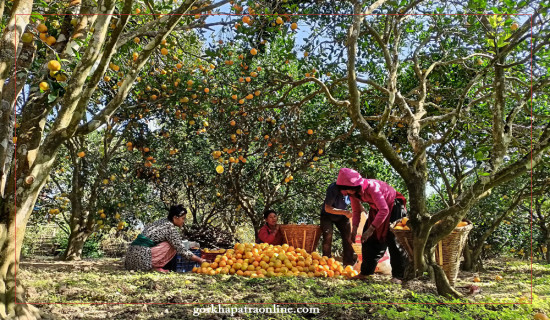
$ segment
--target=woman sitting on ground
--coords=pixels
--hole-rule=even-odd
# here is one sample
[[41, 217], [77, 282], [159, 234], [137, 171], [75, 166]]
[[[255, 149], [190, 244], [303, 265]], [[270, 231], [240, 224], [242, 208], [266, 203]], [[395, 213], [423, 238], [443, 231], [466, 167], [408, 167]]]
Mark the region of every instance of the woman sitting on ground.
[[280, 245], [284, 243], [283, 237], [280, 229], [280, 225], [277, 224], [277, 219], [278, 219], [277, 215], [274, 210], [269, 209], [264, 212], [265, 225], [259, 230], [258, 235], [257, 243], [266, 243], [274, 245]]
[[125, 260], [125, 269], [132, 270], [148, 271], [152, 269], [161, 272], [167, 272], [175, 270], [175, 261], [176, 253], [181, 255], [185, 259], [201, 263], [207, 261], [197, 256], [184, 247], [181, 234], [177, 229], [182, 227], [185, 221], [186, 209], [180, 205], [170, 207], [168, 218], [164, 218], [147, 225], [142, 232], [131, 244], [128, 248]]

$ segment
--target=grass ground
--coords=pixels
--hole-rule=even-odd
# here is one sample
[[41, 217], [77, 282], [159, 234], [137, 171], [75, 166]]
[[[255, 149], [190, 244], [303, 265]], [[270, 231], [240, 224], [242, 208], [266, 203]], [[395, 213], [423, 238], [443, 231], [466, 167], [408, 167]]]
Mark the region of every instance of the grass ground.
[[[231, 317], [225, 314], [203, 314], [202, 318], [213, 319], [360, 319], [532, 319], [536, 312], [550, 313], [550, 265], [533, 264], [533, 293], [531, 297], [531, 262], [505, 259], [486, 262], [487, 272], [478, 274], [482, 282], [476, 283], [481, 289], [480, 294], [470, 295], [469, 290], [474, 274], [464, 272], [460, 274], [455, 287], [466, 296], [461, 300], [449, 300], [436, 296], [434, 286], [420, 281], [411, 281], [402, 286], [390, 283], [388, 276], [377, 275], [372, 282], [367, 283], [338, 279], [303, 278], [295, 277], [252, 279], [235, 276], [209, 276], [186, 273], [163, 274], [150, 272], [130, 272], [123, 270], [120, 260], [112, 259], [87, 260], [75, 262], [61, 262], [43, 258], [22, 260], [16, 279], [27, 288], [27, 301], [36, 305], [47, 319], [194, 319], [194, 308], [210, 307], [211, 303], [223, 303], [222, 308], [243, 307], [259, 308], [277, 303], [279, 307], [318, 307], [320, 313], [290, 314], [269, 314], [240, 313]], [[495, 275], [502, 275], [504, 280], [496, 282]]]

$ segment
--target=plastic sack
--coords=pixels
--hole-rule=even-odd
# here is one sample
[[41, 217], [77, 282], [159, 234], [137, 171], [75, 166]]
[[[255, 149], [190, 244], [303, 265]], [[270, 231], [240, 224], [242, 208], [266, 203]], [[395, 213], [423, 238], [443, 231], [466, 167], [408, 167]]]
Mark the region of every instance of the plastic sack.
[[375, 270], [376, 273], [380, 273], [388, 275], [391, 275], [391, 271], [390, 258], [388, 250], [387, 249], [383, 256], [378, 262], [377, 266]]

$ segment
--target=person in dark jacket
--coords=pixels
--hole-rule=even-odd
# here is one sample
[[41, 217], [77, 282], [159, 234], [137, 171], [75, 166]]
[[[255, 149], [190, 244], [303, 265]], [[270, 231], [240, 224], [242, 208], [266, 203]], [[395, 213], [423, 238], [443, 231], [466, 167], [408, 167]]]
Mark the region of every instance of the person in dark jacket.
[[349, 197], [342, 195], [334, 182], [327, 187], [324, 203], [322, 204], [320, 218], [320, 224], [323, 236], [322, 249], [323, 256], [332, 257], [332, 250], [333, 230], [335, 225], [340, 233], [342, 239], [343, 253], [343, 265], [354, 265], [355, 263], [354, 251], [352, 245], [348, 240], [351, 234], [350, 218], [352, 217], [352, 213], [350, 211], [346, 210], [348, 205], [350, 204]]

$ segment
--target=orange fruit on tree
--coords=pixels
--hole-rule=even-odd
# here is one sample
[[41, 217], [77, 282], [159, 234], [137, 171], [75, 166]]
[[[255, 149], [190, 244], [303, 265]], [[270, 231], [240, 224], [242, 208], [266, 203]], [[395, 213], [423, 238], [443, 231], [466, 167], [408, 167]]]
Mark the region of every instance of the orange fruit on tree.
[[81, 151], [77, 153], [77, 155], [78, 157], [83, 158], [85, 156], [85, 152], [83, 151]]
[[61, 64], [56, 60], [53, 60], [49, 61], [47, 66], [50, 71], [57, 71], [61, 70]]
[[40, 32], [39, 37], [42, 41], [46, 41], [47, 35], [46, 33], [41, 33]]
[[67, 80], [67, 76], [63, 74], [57, 74], [59, 75], [55, 75], [57, 76], [55, 77], [58, 82], [63, 82]]
[[277, 25], [278, 24], [282, 24], [283, 23], [283, 19], [280, 17], [279, 16], [276, 20]]
[[32, 33], [29, 33], [27, 32], [22, 35], [21, 39], [23, 43], [29, 43], [33, 41], [33, 37], [34, 37]]
[[56, 43], [56, 38], [52, 36], [50, 36], [46, 38], [46, 43], [51, 46], [52, 45]]
[[161, 49], [161, 54], [163, 55], [167, 55], [168, 53], [168, 49], [164, 48]]
[[43, 81], [44, 82], [40, 82], [39, 87], [42, 91], [46, 91], [49, 90], [49, 84], [47, 82]]
[[252, 55], [256, 55], [257, 53], [257, 49], [253, 48], [250, 50], [250, 52]]
[[294, 30], [296, 30], [298, 27], [297, 23], [292, 23], [291, 25], [291, 29]]
[[312, 135], [313, 134], [313, 130], [312, 129], [308, 129], [307, 132], [307, 134]]
[[46, 25], [42, 24], [38, 25], [37, 28], [38, 32], [42, 33], [46, 33], [48, 29]]

